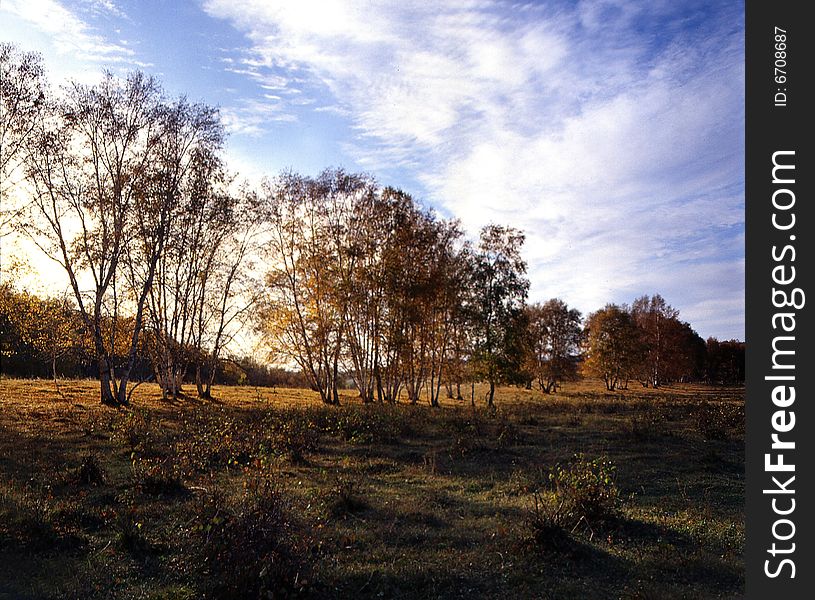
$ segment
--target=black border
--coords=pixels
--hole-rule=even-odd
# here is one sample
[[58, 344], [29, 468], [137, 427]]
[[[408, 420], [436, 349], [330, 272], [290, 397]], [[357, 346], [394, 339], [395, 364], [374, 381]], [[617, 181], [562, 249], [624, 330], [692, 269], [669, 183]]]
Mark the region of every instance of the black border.
[[[809, 3], [789, 0], [772, 2], [747, 0], [745, 8], [746, 26], [746, 139], [745, 203], [746, 211], [746, 325], [747, 359], [746, 413], [747, 423], [746, 464], [746, 586], [747, 598], [781, 600], [815, 597], [815, 545], [813, 488], [815, 452], [812, 441], [815, 397], [812, 373], [815, 363], [811, 346], [815, 342], [811, 316], [815, 293], [812, 283], [813, 232], [812, 151], [810, 111], [815, 110], [811, 89], [814, 25], [804, 14]], [[764, 380], [771, 370], [773, 336], [795, 335], [795, 375], [796, 401], [788, 410], [795, 411], [796, 427], [783, 438], [796, 441], [795, 450], [785, 452], [785, 461], [796, 464], [795, 473], [765, 473], [764, 454], [771, 451], [772, 415], [778, 408], [772, 404], [771, 391], [779, 383]], [[765, 576], [765, 560], [772, 559], [773, 570], [782, 556], [772, 557], [767, 551], [773, 543], [772, 526], [777, 518], [771, 507], [772, 496], [762, 491], [772, 486], [772, 474], [786, 479], [794, 474], [796, 509], [789, 518], [795, 523], [795, 553], [788, 555], [796, 564], [795, 578], [789, 578], [791, 570], [787, 567], [777, 579]], [[796, 311], [796, 329], [794, 334], [773, 331], [772, 278], [772, 247], [791, 243], [796, 244], [796, 262], [796, 281], [787, 288], [800, 287], [809, 295], [806, 306]], [[772, 227], [772, 193], [780, 186], [772, 183], [772, 154], [780, 150], [795, 150], [795, 202], [796, 227], [784, 233]], [[786, 68], [788, 80], [781, 86], [774, 79], [775, 46], [774, 27], [786, 29]], [[786, 87], [786, 106], [775, 106], [774, 93]], [[797, 237], [790, 243], [789, 234]]]

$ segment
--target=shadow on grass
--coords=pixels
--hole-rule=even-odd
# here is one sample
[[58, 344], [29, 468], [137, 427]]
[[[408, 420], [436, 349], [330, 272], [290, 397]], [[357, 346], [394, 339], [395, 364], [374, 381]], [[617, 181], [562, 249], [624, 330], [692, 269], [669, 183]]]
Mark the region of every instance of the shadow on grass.
[[[522, 548], [522, 557], [513, 557], [510, 553], [484, 547], [483, 561], [477, 566], [462, 556], [463, 561], [451, 560], [441, 564], [423, 563], [420, 555], [409, 561], [376, 567], [372, 564], [366, 570], [349, 573], [338, 573], [326, 579], [316, 597], [393, 598], [414, 598], [433, 599], [466, 598], [504, 599], [513, 598], [563, 598], [557, 594], [558, 583], [589, 577], [596, 583], [600, 583], [593, 598], [616, 597], [603, 592], [605, 585], [618, 587], [625, 583], [627, 575], [626, 561], [566, 533], [567, 543], [557, 551], [540, 551], [531, 547]], [[552, 588], [552, 596], [542, 592], [546, 586]], [[519, 562], [528, 568], [518, 570]]]
[[628, 569], [632, 576], [638, 579], [648, 579], [670, 581], [674, 584], [699, 585], [723, 594], [731, 593], [735, 590], [742, 589], [744, 584], [743, 570], [712, 551], [710, 547], [705, 547], [694, 537], [663, 525], [618, 517], [602, 532], [613, 538], [633, 555], [638, 555], [636, 561], [629, 562]]

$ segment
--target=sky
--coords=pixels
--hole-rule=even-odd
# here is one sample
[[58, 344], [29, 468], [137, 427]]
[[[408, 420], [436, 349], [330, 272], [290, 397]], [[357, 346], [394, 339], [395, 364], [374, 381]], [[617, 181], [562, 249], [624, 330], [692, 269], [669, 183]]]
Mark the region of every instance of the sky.
[[41, 53], [52, 83], [97, 81], [104, 67], [120, 75], [139, 68], [158, 77], [168, 93], [217, 106], [229, 135], [226, 157], [231, 168], [251, 181], [289, 169], [311, 176], [330, 166], [373, 174], [381, 184], [400, 187], [445, 218], [457, 218], [472, 238], [489, 222], [513, 226], [525, 231], [531, 302], [557, 297], [587, 314], [610, 302], [629, 303], [643, 294], [661, 294], [703, 337], [744, 338], [744, 3], [685, 0], [500, 2], [491, 0], [410, 1], [292, 0], [0, 0], [0, 39]]

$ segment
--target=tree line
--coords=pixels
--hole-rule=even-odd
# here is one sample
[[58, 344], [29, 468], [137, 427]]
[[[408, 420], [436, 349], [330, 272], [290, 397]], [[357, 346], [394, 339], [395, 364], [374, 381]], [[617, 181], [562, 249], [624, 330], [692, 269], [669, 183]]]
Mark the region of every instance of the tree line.
[[494, 224], [483, 228], [477, 241], [467, 240], [457, 221], [440, 218], [402, 190], [381, 186], [370, 176], [330, 168], [314, 178], [287, 171], [254, 187], [236, 182], [223, 157], [225, 133], [216, 109], [184, 98], [169, 98], [154, 78], [137, 72], [120, 79], [107, 72], [96, 85], [70, 84], [57, 94], [49, 86], [38, 55], [1, 44], [0, 183], [3, 199], [0, 236], [16, 229], [63, 269], [69, 291], [62, 300], [39, 299], [4, 282], [0, 287], [4, 372], [23, 356], [49, 361], [56, 379], [56, 364], [78, 353], [93, 361], [104, 404], [125, 405], [138, 382], [154, 378], [166, 397], [177, 397], [184, 382], [194, 382], [199, 396], [208, 398], [216, 378], [226, 377], [225, 350], [240, 332], [250, 330], [262, 340], [268, 353], [261, 361], [297, 369], [299, 381], [317, 391], [325, 404], [339, 404], [339, 388], [353, 386], [365, 402], [394, 402], [404, 395], [412, 404], [424, 397], [437, 406], [442, 393], [461, 399], [468, 389], [472, 401], [476, 382], [488, 383], [487, 404], [492, 405], [497, 384], [536, 385], [546, 393], [582, 373], [603, 378], [609, 390], [625, 387], [631, 379], [653, 386], [684, 379], [743, 380], [743, 346], [735, 342], [703, 341], [659, 295], [637, 299], [630, 307], [609, 305], [583, 319], [559, 299], [529, 305], [522, 231]]
[[[52, 378], [59, 392], [59, 378], [85, 378], [98, 376], [98, 368], [93, 341], [84, 328], [79, 314], [69, 297], [42, 297], [16, 287], [12, 281], [3, 281], [0, 285], [0, 374], [7, 376], [30, 378]], [[309, 387], [306, 379], [298, 372], [266, 364], [251, 356], [231, 355], [219, 358], [212, 371], [207, 368], [203, 374], [205, 380], [227, 385], [251, 385], [271, 387]], [[142, 334], [134, 372], [136, 380], [154, 379], [151, 331], [148, 327]], [[205, 363], [206, 357], [194, 357], [194, 349], [187, 347], [185, 360], [188, 364]], [[132, 319], [122, 318], [118, 328], [132, 331]], [[119, 362], [127, 350], [122, 343], [116, 351], [115, 358]]]

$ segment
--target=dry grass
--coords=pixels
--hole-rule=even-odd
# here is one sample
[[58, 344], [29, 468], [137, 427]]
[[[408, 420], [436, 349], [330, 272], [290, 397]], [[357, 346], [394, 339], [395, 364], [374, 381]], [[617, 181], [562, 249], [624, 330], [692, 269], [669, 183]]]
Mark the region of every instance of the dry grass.
[[[744, 594], [744, 513], [743, 390], [685, 385], [652, 390], [633, 384], [628, 390], [608, 395], [597, 381], [569, 384], [555, 396], [507, 387], [499, 390], [495, 415], [482, 409], [484, 389], [476, 388], [477, 409], [451, 399], [435, 410], [425, 406], [361, 406], [349, 390], [340, 409], [323, 407], [311, 391], [283, 389], [217, 388], [214, 402], [186, 398], [174, 403], [163, 402], [155, 386], [140, 386], [128, 412], [101, 407], [95, 380], [62, 382], [63, 400], [48, 381], [0, 380], [0, 598], [193, 598], [226, 596], [203, 559], [211, 547], [237, 561], [234, 571], [268, 579], [273, 572], [278, 589], [296, 597], [421, 598], [730, 598]], [[578, 453], [589, 459], [604, 457], [613, 463], [619, 509], [613, 518], [544, 530], [555, 542], [546, 543], [532, 526], [536, 502], [557, 502], [549, 475], [556, 464], [566, 464]], [[286, 558], [260, 560], [272, 550], [241, 553], [233, 531], [273, 531]], [[267, 506], [265, 495], [247, 505], [246, 494], [271, 486], [275, 519], [271, 524], [244, 506]], [[713, 432], [705, 419], [718, 414]]]

